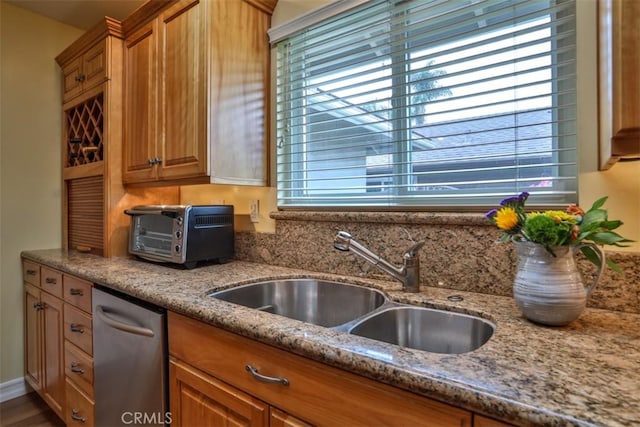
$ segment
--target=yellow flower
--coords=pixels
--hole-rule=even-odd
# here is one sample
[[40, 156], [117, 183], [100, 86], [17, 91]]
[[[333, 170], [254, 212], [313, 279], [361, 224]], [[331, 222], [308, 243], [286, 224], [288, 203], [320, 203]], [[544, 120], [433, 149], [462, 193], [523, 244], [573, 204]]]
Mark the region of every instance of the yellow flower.
[[560, 222], [564, 221], [575, 224], [577, 222], [577, 218], [575, 216], [563, 211], [551, 210], [553, 211], [548, 211], [544, 212], [544, 215], [548, 216], [554, 219], [556, 223], [560, 223]]
[[513, 208], [509, 207], [503, 207], [497, 211], [494, 219], [496, 226], [502, 230], [507, 231], [512, 230], [518, 226], [518, 216], [516, 212]]

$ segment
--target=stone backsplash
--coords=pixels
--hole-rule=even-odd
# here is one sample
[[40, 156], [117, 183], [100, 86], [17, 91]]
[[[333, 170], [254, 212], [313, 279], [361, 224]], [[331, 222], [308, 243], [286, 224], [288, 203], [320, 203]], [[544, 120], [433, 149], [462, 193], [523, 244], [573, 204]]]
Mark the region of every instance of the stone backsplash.
[[[402, 256], [414, 241], [426, 241], [420, 252], [422, 285], [511, 297], [516, 260], [515, 252], [512, 244], [498, 242], [501, 233], [486, 220], [482, 214], [464, 214], [405, 212], [274, 212], [270, 215], [276, 222], [276, 233], [236, 232], [236, 259], [315, 271], [352, 276], [362, 276], [394, 281], [391, 277], [351, 253], [333, 249], [333, 238], [340, 229], [349, 232], [353, 238], [394, 264], [402, 265]], [[589, 299], [589, 307], [636, 313], [640, 313], [640, 253], [606, 251], [607, 255], [624, 269], [621, 275], [607, 268], [601, 281]], [[587, 282], [595, 270], [588, 261], [581, 259], [578, 264]]]

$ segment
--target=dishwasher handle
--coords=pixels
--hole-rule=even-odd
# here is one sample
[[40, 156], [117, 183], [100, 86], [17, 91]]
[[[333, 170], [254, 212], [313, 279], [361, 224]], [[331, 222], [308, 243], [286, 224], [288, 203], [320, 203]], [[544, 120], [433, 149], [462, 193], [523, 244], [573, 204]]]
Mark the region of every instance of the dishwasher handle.
[[132, 325], [118, 321], [108, 316], [105, 312], [102, 306], [98, 305], [96, 309], [97, 316], [108, 325], [116, 329], [126, 332], [134, 334], [139, 335], [150, 337], [154, 337], [154, 332], [150, 329], [142, 327]]

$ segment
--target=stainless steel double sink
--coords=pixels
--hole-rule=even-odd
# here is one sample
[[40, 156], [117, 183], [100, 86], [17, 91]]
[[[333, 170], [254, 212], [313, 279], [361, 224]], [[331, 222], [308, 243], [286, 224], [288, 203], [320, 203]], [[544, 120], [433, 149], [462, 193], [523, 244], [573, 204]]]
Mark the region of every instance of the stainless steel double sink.
[[454, 312], [395, 303], [379, 290], [345, 283], [306, 278], [263, 281], [208, 294], [213, 298], [325, 327], [355, 335], [410, 348], [438, 353], [455, 354], [474, 351], [487, 342], [495, 332], [495, 325], [489, 321], [475, 316]]

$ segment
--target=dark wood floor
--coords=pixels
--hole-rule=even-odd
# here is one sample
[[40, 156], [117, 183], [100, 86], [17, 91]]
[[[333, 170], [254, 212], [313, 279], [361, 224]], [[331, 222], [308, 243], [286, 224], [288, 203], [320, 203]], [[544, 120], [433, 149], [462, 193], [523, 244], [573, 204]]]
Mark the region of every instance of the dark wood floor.
[[35, 392], [4, 402], [0, 404], [0, 427], [31, 427], [35, 426], [44, 427], [53, 427], [64, 426], [64, 423]]

